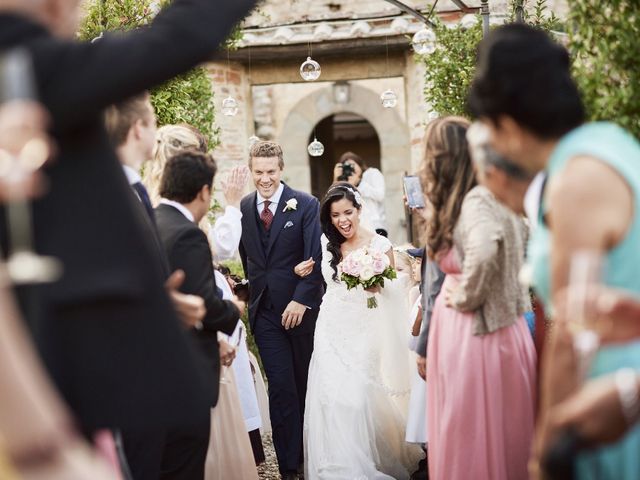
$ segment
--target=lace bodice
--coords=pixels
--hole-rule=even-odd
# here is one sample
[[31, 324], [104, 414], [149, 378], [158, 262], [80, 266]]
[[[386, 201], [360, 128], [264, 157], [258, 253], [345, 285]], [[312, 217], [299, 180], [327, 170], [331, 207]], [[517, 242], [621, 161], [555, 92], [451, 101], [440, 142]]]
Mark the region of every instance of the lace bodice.
[[[332, 256], [330, 252], [327, 250], [328, 240], [324, 233], [321, 238], [322, 250], [323, 256], [321, 266], [323, 276], [327, 286], [327, 290], [329, 290], [337, 287], [346, 289], [343, 282], [337, 282], [333, 279], [334, 271], [330, 264]], [[375, 234], [372, 239], [368, 247], [372, 250], [378, 250], [376, 251], [386, 252], [394, 246], [392, 244], [387, 238], [377, 234]]]

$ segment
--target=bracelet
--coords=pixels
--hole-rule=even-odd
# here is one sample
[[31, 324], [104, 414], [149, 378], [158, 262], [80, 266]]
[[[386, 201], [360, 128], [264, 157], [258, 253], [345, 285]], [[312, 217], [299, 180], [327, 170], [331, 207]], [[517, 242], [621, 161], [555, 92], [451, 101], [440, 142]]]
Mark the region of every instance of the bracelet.
[[615, 385], [622, 410], [623, 415], [628, 424], [633, 424], [636, 420], [640, 411], [640, 388], [638, 384], [638, 379], [637, 372], [631, 368], [624, 368], [615, 372], [614, 379]]

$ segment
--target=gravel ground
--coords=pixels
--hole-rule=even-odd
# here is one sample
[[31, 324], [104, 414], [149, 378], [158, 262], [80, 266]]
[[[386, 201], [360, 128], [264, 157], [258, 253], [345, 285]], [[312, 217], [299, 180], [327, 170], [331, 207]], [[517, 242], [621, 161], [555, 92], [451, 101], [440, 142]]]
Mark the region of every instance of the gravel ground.
[[258, 467], [258, 472], [260, 480], [280, 480], [278, 465], [272, 441], [271, 434], [266, 434], [262, 436], [263, 446], [266, 458], [265, 462]]

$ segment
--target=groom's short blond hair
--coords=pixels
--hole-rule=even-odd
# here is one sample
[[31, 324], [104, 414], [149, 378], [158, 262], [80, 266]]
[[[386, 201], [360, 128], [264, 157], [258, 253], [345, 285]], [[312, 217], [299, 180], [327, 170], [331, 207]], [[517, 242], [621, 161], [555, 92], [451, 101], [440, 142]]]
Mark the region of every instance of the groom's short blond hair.
[[267, 141], [258, 141], [251, 147], [249, 155], [249, 168], [251, 168], [253, 158], [269, 158], [278, 157], [278, 164], [280, 169], [284, 169], [283, 151], [280, 145], [275, 142]]

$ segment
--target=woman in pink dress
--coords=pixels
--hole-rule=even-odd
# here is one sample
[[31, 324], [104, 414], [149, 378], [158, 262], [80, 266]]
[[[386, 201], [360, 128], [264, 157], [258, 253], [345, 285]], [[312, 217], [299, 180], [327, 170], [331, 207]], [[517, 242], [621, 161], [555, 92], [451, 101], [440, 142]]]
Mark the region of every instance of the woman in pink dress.
[[529, 307], [528, 292], [518, 283], [518, 273], [524, 261], [526, 228], [521, 219], [501, 205], [486, 188], [476, 185], [475, 174], [466, 143], [467, 120], [455, 117], [446, 117], [434, 121], [427, 128], [423, 176], [429, 200], [434, 208], [434, 219], [428, 233], [428, 249], [430, 257], [438, 261], [447, 278], [434, 306], [427, 352], [427, 418], [429, 445], [429, 468], [431, 480], [518, 480], [527, 478], [527, 465], [534, 428], [536, 351], [523, 314]]

